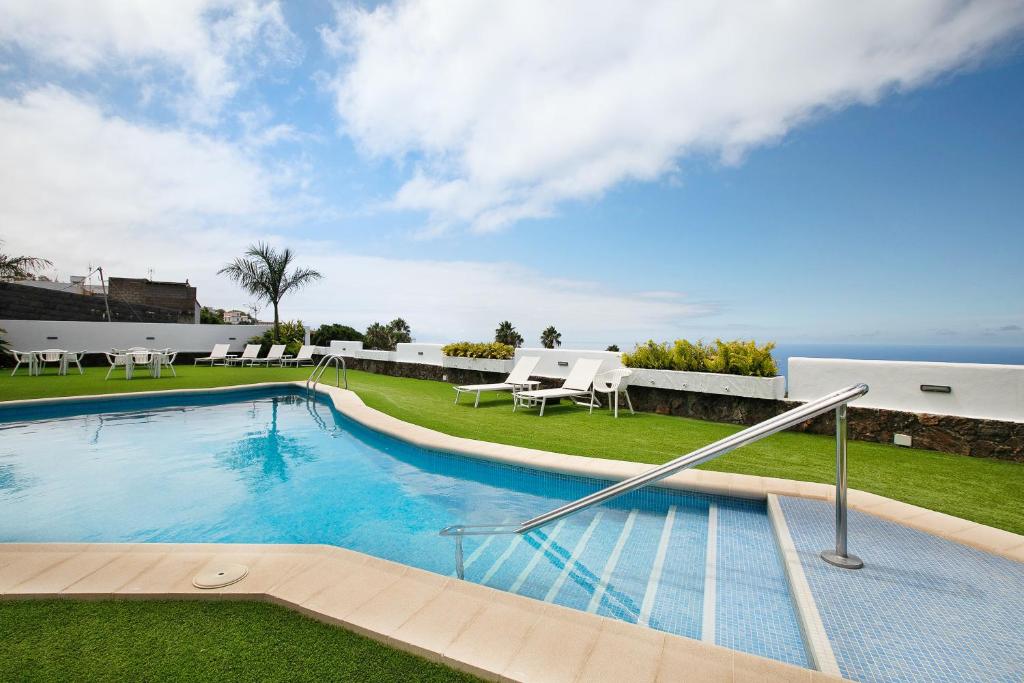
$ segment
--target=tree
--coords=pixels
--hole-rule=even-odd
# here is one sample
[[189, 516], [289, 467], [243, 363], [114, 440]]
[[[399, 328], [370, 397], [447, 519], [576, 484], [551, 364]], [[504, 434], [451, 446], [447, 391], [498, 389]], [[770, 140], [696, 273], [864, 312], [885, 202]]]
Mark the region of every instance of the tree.
[[516, 348], [522, 347], [523, 342], [523, 338], [514, 327], [511, 322], [506, 320], [500, 323], [495, 332], [495, 341], [510, 345]]
[[391, 351], [396, 349], [397, 344], [411, 342], [411, 328], [402, 318], [397, 318], [386, 325], [376, 322], [369, 326], [363, 338], [364, 348]]
[[200, 310], [200, 324], [225, 324], [224, 317], [224, 309], [215, 309], [204, 306]]
[[317, 270], [302, 268], [294, 268], [291, 272], [287, 271], [295, 259], [295, 254], [288, 248], [278, 251], [267, 244], [261, 242], [250, 246], [243, 257], [238, 258], [217, 272], [232, 279], [257, 300], [269, 302], [273, 308], [274, 339], [280, 341], [279, 301], [290, 291], [297, 290], [323, 277]]
[[613, 352], [620, 352], [620, 350], [619, 346], [615, 344], [610, 344], [606, 349], [606, 351]]
[[349, 326], [340, 324], [323, 324], [311, 334], [311, 344], [319, 346], [328, 346], [332, 340], [347, 341], [361, 341], [365, 338], [362, 333]]
[[550, 326], [541, 333], [540, 340], [541, 343], [544, 348], [551, 349], [561, 346], [561, 335], [554, 326]]
[[[0, 279], [6, 280], [13, 279], [26, 278], [31, 276], [37, 271], [52, 266], [52, 262], [43, 258], [21, 255], [11, 255], [0, 251]], [[4, 244], [1, 240], [0, 247]]]

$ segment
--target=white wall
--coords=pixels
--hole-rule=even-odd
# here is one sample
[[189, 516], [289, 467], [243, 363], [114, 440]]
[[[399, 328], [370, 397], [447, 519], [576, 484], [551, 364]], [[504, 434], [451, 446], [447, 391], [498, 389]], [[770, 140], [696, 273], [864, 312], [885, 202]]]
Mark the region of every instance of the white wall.
[[440, 344], [410, 343], [399, 343], [396, 348], [395, 359], [400, 362], [410, 362], [440, 366], [443, 364], [443, 355], [441, 351], [444, 345]]
[[559, 349], [531, 348], [516, 349], [515, 356], [516, 361], [523, 356], [541, 356], [533, 376], [560, 379], [565, 379], [577, 359], [584, 358], [598, 359], [604, 361], [601, 367], [601, 371], [622, 367], [621, 354], [617, 352]]
[[49, 348], [103, 352], [115, 348], [142, 346], [153, 348], [167, 348], [187, 352], [209, 352], [216, 343], [229, 343], [232, 351], [242, 351], [247, 340], [262, 333], [272, 326], [268, 324], [248, 325], [208, 325], [161, 323], [102, 322], [15, 320], [1, 320], [0, 329], [6, 330], [5, 338], [11, 348], [18, 350], [35, 350]]
[[[977, 364], [799, 358], [790, 358], [788, 366], [789, 399], [807, 401], [856, 383], [867, 383], [870, 388], [869, 393], [851, 405], [923, 413], [1024, 422], [1024, 366]], [[933, 393], [921, 391], [921, 385], [951, 386], [951, 393]]]
[[333, 354], [351, 357], [357, 356], [363, 349], [363, 341], [343, 341], [331, 340], [329, 348], [329, 352]]

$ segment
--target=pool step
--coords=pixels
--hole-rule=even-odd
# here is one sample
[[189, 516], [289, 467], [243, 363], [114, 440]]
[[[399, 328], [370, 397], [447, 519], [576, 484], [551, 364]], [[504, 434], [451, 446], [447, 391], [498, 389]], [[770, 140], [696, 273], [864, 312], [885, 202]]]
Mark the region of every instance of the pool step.
[[750, 504], [720, 504], [713, 500], [696, 505], [671, 505], [658, 512], [602, 506], [524, 535], [470, 537], [466, 544], [465, 579], [529, 597], [805, 666], [808, 662], [784, 574], [764, 511]]
[[[707, 522], [707, 509], [681, 509], [672, 505], [664, 515], [637, 509], [604, 508], [568, 519], [523, 536], [488, 536], [473, 548], [467, 544], [465, 570], [467, 580], [557, 604], [699, 638], [703, 585], [703, 556], [692, 562], [686, 555], [695, 538], [702, 544]], [[698, 611], [693, 619], [682, 619], [679, 614], [680, 604], [688, 611], [696, 604]]]

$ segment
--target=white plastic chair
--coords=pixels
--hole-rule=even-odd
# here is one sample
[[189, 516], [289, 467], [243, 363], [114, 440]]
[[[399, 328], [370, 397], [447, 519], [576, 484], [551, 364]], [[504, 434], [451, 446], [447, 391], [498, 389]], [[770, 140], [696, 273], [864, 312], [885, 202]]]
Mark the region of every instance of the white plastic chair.
[[174, 377], [176, 377], [176, 372], [174, 368], [174, 364], [178, 352], [170, 349], [164, 349], [160, 351], [161, 356], [160, 361], [161, 365], [170, 369]]
[[631, 414], [635, 415], [627, 389], [631, 370], [624, 368], [611, 370], [600, 374], [594, 380], [594, 392], [609, 394], [609, 408], [614, 407], [614, 416], [618, 418], [619, 393], [623, 393]]
[[84, 372], [81, 363], [87, 351], [85, 350], [73, 352], [71, 351], [64, 353], [61, 368], [62, 374], [67, 374], [70, 364], [74, 363], [77, 367], [80, 374], [84, 374]]
[[116, 367], [123, 367], [125, 370], [125, 379], [129, 381], [132, 377], [133, 365], [132, 354], [128, 353], [113, 353], [105, 352], [105, 356], [110, 364], [105, 380], [109, 380], [111, 374]]
[[16, 364], [10, 376], [14, 376], [16, 372], [22, 364], [26, 364], [30, 376], [35, 373], [36, 358], [34, 352], [24, 352], [11, 349], [9, 351], [16, 361]]
[[41, 374], [45, 369], [48, 363], [56, 363], [58, 367], [58, 373], [59, 375], [64, 355], [67, 351], [60, 349], [46, 349], [35, 352], [37, 360], [37, 374]]

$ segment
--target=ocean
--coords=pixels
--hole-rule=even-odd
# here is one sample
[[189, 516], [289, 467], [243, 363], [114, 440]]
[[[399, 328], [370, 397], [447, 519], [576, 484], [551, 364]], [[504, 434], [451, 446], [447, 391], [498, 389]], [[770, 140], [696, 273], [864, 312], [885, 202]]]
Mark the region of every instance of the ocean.
[[872, 360], [895, 360], [1024, 365], [1024, 347], [984, 346], [899, 345], [835, 344], [789, 344], [779, 343], [772, 353], [779, 366], [780, 374], [788, 374], [788, 358], [796, 357], [838, 358]]

